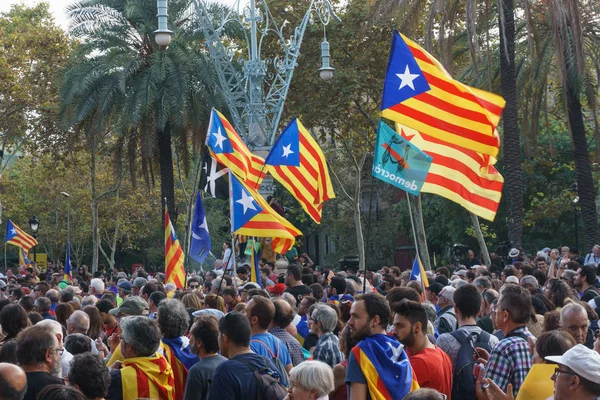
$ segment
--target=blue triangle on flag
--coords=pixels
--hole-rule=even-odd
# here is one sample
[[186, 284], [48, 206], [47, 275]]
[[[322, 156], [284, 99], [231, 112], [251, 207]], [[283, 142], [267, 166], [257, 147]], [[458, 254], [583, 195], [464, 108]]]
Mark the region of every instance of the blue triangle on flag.
[[229, 138], [226, 130], [217, 112], [213, 108], [211, 116], [211, 121], [209, 129], [207, 136], [207, 141], [208, 145], [212, 151], [216, 154], [227, 153], [232, 153], [233, 149]]
[[272, 148], [269, 154], [265, 160], [265, 165], [282, 166], [293, 166], [298, 167], [300, 164], [300, 137], [296, 118], [294, 118], [279, 136]]
[[409, 47], [397, 31], [394, 31], [390, 52], [384, 86], [381, 110], [386, 109], [402, 102], [410, 98], [430, 90], [430, 86]]
[[247, 190], [243, 186], [234, 174], [230, 173], [230, 179], [232, 191], [232, 198], [233, 216], [232, 227], [233, 231], [236, 231], [242, 227], [256, 215], [263, 211], [263, 209]]

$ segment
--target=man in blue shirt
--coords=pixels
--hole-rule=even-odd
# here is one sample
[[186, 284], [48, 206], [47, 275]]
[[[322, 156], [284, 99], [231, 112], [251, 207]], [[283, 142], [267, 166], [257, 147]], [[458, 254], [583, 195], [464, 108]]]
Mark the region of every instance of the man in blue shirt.
[[252, 335], [250, 341], [250, 348], [257, 354], [262, 355], [270, 359], [277, 358], [285, 368], [288, 373], [293, 367], [292, 361], [286, 345], [268, 331], [269, 327], [273, 321], [275, 313], [275, 307], [273, 303], [270, 299], [256, 295], [247, 304], [245, 311], [250, 324]]

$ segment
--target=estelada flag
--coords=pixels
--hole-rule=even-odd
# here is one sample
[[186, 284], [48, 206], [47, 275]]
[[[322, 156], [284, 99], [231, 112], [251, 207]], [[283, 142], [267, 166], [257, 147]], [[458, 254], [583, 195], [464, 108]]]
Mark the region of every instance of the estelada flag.
[[317, 223], [321, 222], [323, 202], [336, 197], [333, 189], [325, 157], [319, 145], [297, 118], [294, 118], [278, 137], [265, 161], [268, 170], [274, 178], [284, 186], [298, 201], [307, 214]]
[[15, 224], [8, 218], [6, 228], [6, 243], [21, 247], [27, 252], [33, 247], [38, 244], [37, 240], [30, 235], [25, 232]]
[[502, 176], [492, 164], [495, 159], [472, 150], [468, 150], [457, 145], [451, 144], [409, 128], [400, 124], [396, 124], [396, 131], [433, 158], [428, 174], [420, 192], [437, 194], [459, 204], [471, 212], [487, 220], [493, 221], [496, 215], [501, 198], [504, 180]]
[[232, 232], [237, 234], [267, 238], [268, 237], [273, 238], [272, 243], [272, 247], [275, 252], [282, 254], [291, 248], [295, 242], [295, 237], [303, 234], [288, 221], [271, 208], [258, 192], [249, 186], [242, 180], [230, 172], [229, 180], [231, 189], [230, 207]]
[[418, 254], [417, 254], [415, 258], [411, 272], [409, 282], [414, 280], [420, 282], [423, 290], [421, 296], [421, 300], [423, 303], [425, 299], [423, 294], [429, 285], [427, 276]]
[[183, 288], [185, 284], [184, 255], [169, 216], [168, 209], [165, 205], [164, 227], [165, 243], [165, 277], [167, 283], [174, 283], [177, 288]]
[[499, 150], [499, 137], [496, 131], [505, 103], [502, 97], [463, 84], [453, 79], [440, 63], [417, 44], [395, 31], [393, 37], [384, 86], [381, 110], [383, 117], [410, 127], [437, 139], [496, 158]]
[[220, 163], [253, 187], [259, 187], [266, 172], [264, 169], [264, 159], [252, 153], [247, 147], [228, 120], [217, 110], [213, 109], [211, 115], [206, 141], [208, 147], [211, 155], [215, 159]]

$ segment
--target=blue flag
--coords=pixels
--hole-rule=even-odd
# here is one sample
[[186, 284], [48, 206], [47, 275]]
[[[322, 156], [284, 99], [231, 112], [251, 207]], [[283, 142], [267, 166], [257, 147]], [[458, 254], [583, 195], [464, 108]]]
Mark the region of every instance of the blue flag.
[[379, 125], [372, 169], [372, 175], [377, 178], [383, 181], [406, 191], [414, 195], [418, 195], [427, 176], [432, 161], [432, 157], [426, 154], [409, 142], [403, 139], [402, 137], [380, 120]]
[[211, 242], [206, 219], [203, 207], [200, 191], [198, 191], [196, 201], [196, 207], [191, 229], [192, 233], [191, 232], [190, 257], [191, 257], [200, 263], [202, 263], [211, 249]]
[[64, 280], [68, 282], [72, 282], [72, 269], [70, 253], [70, 243], [69, 241], [67, 242], [66, 255], [64, 267]]
[[272, 148], [269, 154], [265, 160], [265, 165], [282, 166], [300, 166], [300, 138], [297, 120], [295, 117], [279, 136]]

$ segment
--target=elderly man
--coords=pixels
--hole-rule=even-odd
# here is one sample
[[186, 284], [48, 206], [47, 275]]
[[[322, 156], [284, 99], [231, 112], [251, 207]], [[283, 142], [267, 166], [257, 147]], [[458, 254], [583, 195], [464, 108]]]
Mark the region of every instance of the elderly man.
[[600, 265], [600, 245], [597, 244], [592, 247], [592, 252], [586, 255], [585, 259], [584, 260], [584, 265], [586, 265], [590, 263], [595, 263], [596, 265]]
[[338, 319], [336, 311], [327, 305], [317, 305], [312, 313], [311, 318], [312, 322], [311, 327], [311, 332], [317, 335], [319, 338], [313, 352], [313, 359], [324, 362], [332, 368], [339, 363], [343, 361], [344, 357], [339, 348], [339, 338], [333, 332], [337, 325]]
[[117, 362], [110, 367], [111, 379], [107, 400], [119, 399], [128, 400], [135, 400], [139, 398], [158, 398], [162, 400], [174, 400], [175, 396], [173, 371], [165, 358], [157, 353], [160, 343], [161, 334], [156, 322], [144, 316], [124, 317], [120, 322], [121, 331], [120, 340], [120, 347], [124, 362]]
[[[141, 315], [148, 316], [148, 303], [139, 296], [132, 296], [121, 303], [120, 307], [109, 310], [109, 314], [114, 315], [117, 321], [118, 321], [127, 316], [139, 316]], [[121, 346], [118, 335], [118, 330], [114, 333], [108, 339], [109, 346], [112, 353], [107, 365], [110, 366], [117, 361], [123, 360], [123, 355], [121, 352]]]
[[275, 312], [273, 321], [268, 332], [277, 338], [285, 344], [289, 352], [294, 367], [304, 361], [301, 345], [297, 339], [289, 333], [286, 329], [294, 319], [294, 311], [291, 305], [285, 300], [278, 299], [278, 300], [273, 301], [275, 308]]
[[92, 295], [100, 299], [104, 293], [105, 287], [105, 285], [101, 278], [93, 278], [90, 283], [89, 288], [89, 295]]
[[582, 345], [578, 344], [567, 351], [561, 356], [546, 356], [545, 360], [559, 364], [551, 378], [554, 382], [555, 389], [554, 400], [568, 400], [572, 399], [583, 400], [596, 400], [600, 395], [600, 355], [594, 351], [589, 349]]
[[189, 315], [184, 306], [179, 300], [173, 299], [166, 299], [161, 301], [158, 310], [158, 323], [162, 336], [162, 341], [165, 345], [164, 350], [165, 357], [171, 366], [173, 370], [175, 381], [175, 399], [183, 399], [187, 377], [189, 369], [199, 361], [199, 358], [191, 352], [190, 345], [190, 341], [185, 335], [189, 326]]
[[27, 380], [27, 390], [23, 400], [35, 400], [39, 392], [47, 386], [57, 384], [64, 384], [63, 380], [58, 378], [61, 371], [60, 355], [63, 353], [62, 343], [58, 342], [56, 336], [46, 327], [37, 325], [28, 328], [21, 332], [17, 338], [17, 358], [20, 365], [25, 372]]
[[[66, 321], [67, 329], [67, 334], [69, 335], [77, 333], [87, 335], [90, 325], [90, 320], [88, 314], [80, 310], [76, 310]], [[92, 339], [88, 337], [90, 344], [92, 354], [98, 354], [98, 350], [95, 343]]]
[[437, 296], [437, 305], [439, 308], [436, 319], [434, 323], [434, 327], [439, 334], [454, 332], [458, 327], [456, 316], [454, 312], [454, 303], [453, 296], [456, 289], [451, 286], [446, 286], [441, 290]]
[[66, 377], [70, 370], [70, 364], [73, 358], [73, 355], [63, 347], [64, 340], [63, 335], [63, 329], [62, 325], [58, 322], [54, 320], [47, 319], [39, 322], [36, 326], [40, 326], [45, 327], [51, 331], [55, 336], [63, 349], [61, 356], [61, 373], [57, 376], [60, 378]]
[[56, 318], [51, 312], [51, 301], [46, 297], [39, 297], [35, 299], [34, 305], [34, 309], [39, 313], [40, 313], [43, 319], [47, 319], [56, 320]]
[[[584, 307], [577, 303], [569, 303], [562, 308], [560, 316], [560, 321], [561, 329], [569, 333], [574, 339], [577, 344], [586, 344], [589, 325], [589, 321], [587, 313]], [[591, 345], [593, 345], [592, 341]]]
[[0, 399], [7, 400], [22, 400], [27, 389], [27, 378], [25, 372], [18, 366], [8, 363], [0, 363]]

